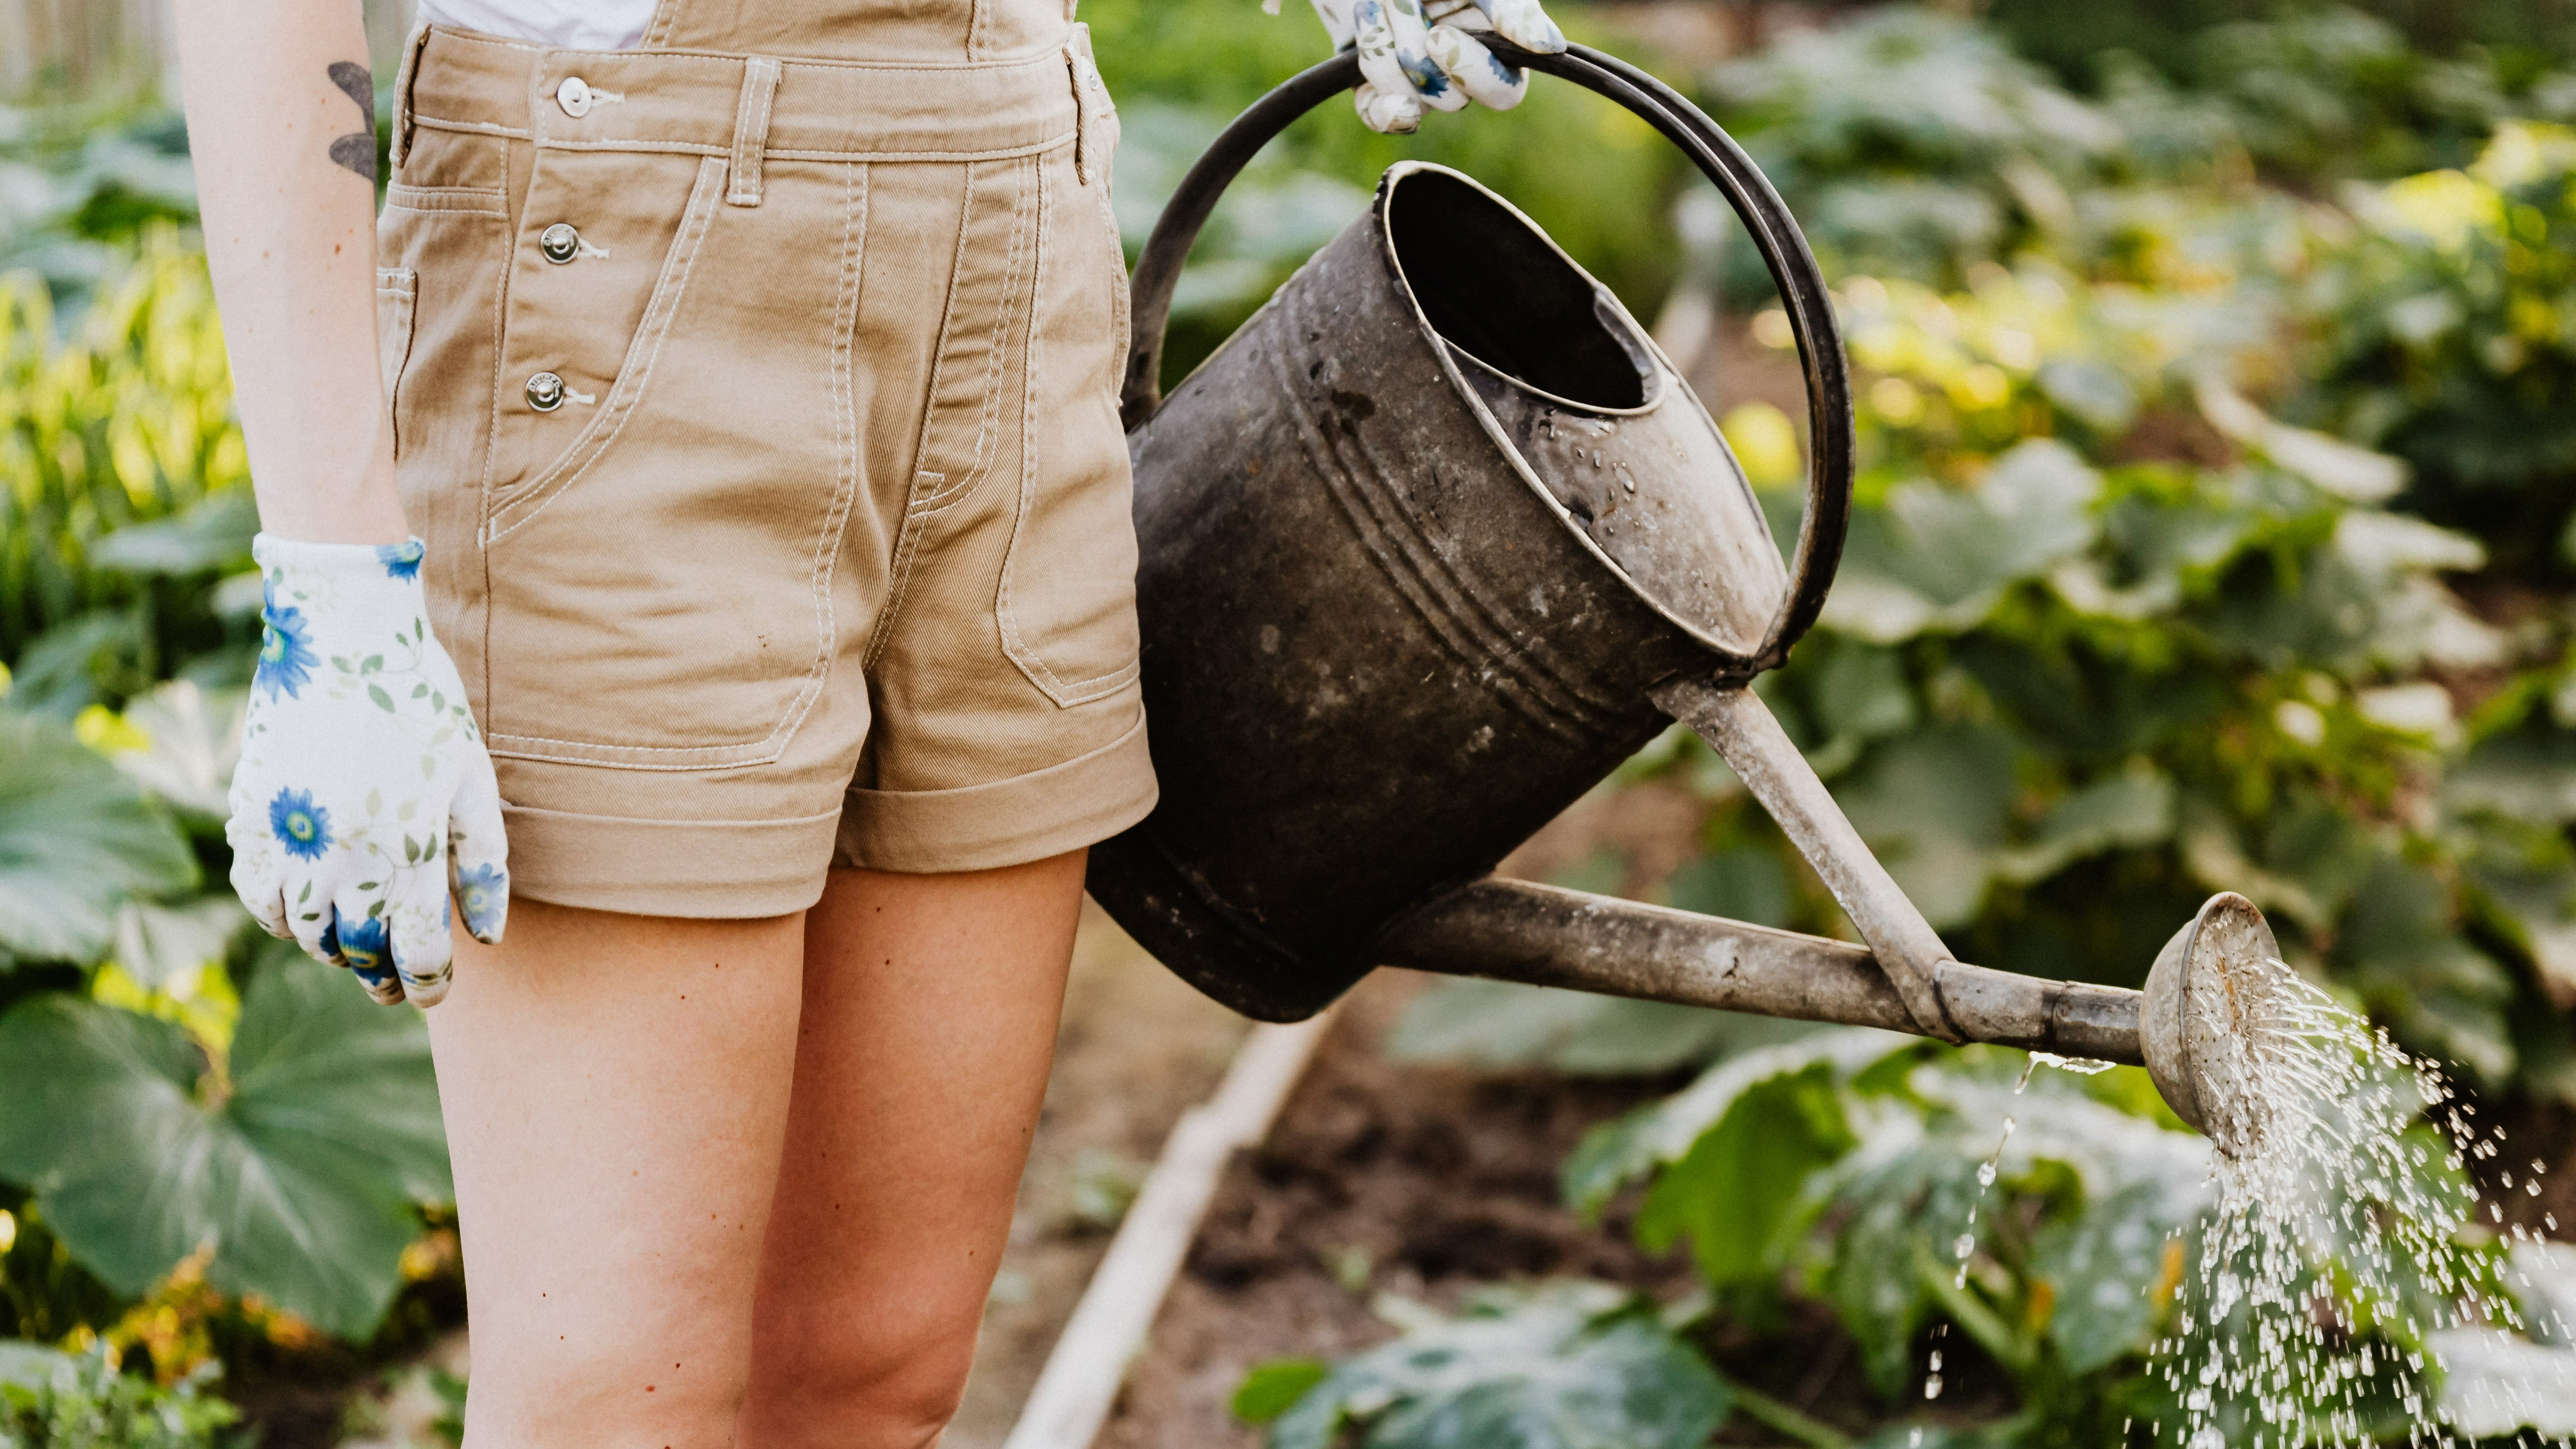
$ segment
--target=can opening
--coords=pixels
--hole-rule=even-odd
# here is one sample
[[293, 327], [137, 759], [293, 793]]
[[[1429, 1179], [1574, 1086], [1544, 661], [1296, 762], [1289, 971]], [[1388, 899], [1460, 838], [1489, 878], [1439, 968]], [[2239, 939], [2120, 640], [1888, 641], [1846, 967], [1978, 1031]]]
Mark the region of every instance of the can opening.
[[1423, 168], [1400, 176], [1389, 200], [1386, 225], [1399, 269], [1432, 328], [1450, 345], [1529, 387], [1584, 406], [1608, 410], [1638, 409], [1648, 401], [1649, 366], [1602, 315], [1600, 289], [1523, 218], [1485, 191], [1450, 173]]

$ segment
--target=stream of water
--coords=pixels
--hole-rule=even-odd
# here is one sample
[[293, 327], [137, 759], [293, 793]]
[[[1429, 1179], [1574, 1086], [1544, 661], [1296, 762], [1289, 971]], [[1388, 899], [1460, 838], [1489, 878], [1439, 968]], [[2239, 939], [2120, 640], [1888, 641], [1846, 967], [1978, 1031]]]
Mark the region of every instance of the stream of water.
[[2182, 1424], [2151, 1423], [2152, 1442], [2194, 1449], [2287, 1449], [2299, 1445], [2465, 1445], [2436, 1412], [2443, 1367], [2435, 1344], [2450, 1331], [2518, 1332], [2526, 1328], [2505, 1257], [2468, 1241], [2502, 1224], [2501, 1207], [2480, 1204], [2463, 1156], [2490, 1158], [2501, 1152], [2501, 1135], [2483, 1130], [2433, 1067], [2407, 1056], [2374, 1027], [2276, 960], [2246, 976], [2263, 997], [2246, 1016], [2254, 1029], [2231, 1096], [2253, 1108], [2220, 1135], [2234, 1148], [2213, 1153], [2213, 1203], [2202, 1219], [2197, 1267], [2179, 1286], [2170, 1335], [2156, 1353], [2157, 1370], [2182, 1406]]
[[[2554, 1310], [2525, 1323], [2532, 1283], [2498, 1239], [2539, 1254], [2550, 1252], [2520, 1226], [2506, 1227], [2500, 1204], [2479, 1202], [2468, 1159], [2496, 1160], [2504, 1150], [2502, 1132], [2485, 1128], [2432, 1067], [2276, 960], [2238, 977], [2252, 1033], [2221, 1096], [2229, 1120], [2211, 1124], [2231, 1150], [2212, 1151], [2211, 1201], [2199, 1224], [2197, 1265], [2177, 1286], [2167, 1337], [2154, 1349], [2153, 1365], [2180, 1414], [2130, 1425], [2133, 1440], [2183, 1449], [2349, 1449], [2399, 1442], [2425, 1449], [2465, 1449], [2475, 1439], [2444, 1420], [2466, 1413], [2489, 1426], [2576, 1419], [2576, 1352], [2548, 1351], [2519, 1337], [2533, 1329], [2557, 1345], [2576, 1343], [2576, 1325]], [[2002, 1141], [1978, 1173], [1979, 1199], [1954, 1247], [1965, 1288], [1984, 1191], [1991, 1188], [2015, 1131], [2015, 1118], [2002, 1122]], [[2468, 1366], [2444, 1362], [2443, 1345], [2524, 1365], [2516, 1374], [2458, 1377]], [[2539, 1196], [2542, 1163], [2492, 1173], [2505, 1191]], [[2084, 1073], [2110, 1065], [2035, 1053], [2015, 1092], [2042, 1066]], [[1945, 1324], [1928, 1358], [1925, 1399], [1942, 1395]], [[2576, 1440], [2504, 1428], [2514, 1446], [2576, 1449]]]

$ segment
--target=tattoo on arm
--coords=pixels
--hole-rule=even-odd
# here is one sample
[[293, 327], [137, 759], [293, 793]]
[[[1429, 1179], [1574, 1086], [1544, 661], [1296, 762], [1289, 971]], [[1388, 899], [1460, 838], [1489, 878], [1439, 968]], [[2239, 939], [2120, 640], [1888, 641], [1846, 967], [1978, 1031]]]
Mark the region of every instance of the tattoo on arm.
[[341, 60], [328, 66], [329, 79], [359, 107], [363, 129], [336, 137], [330, 144], [328, 154], [332, 161], [373, 183], [376, 178], [377, 145], [372, 75], [364, 65]]

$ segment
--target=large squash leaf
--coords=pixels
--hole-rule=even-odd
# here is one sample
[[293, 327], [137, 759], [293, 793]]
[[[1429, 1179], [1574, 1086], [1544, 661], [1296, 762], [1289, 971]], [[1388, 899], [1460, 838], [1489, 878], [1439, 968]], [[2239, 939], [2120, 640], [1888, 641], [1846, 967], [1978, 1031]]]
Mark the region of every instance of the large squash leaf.
[[337, 1335], [362, 1336], [376, 1324], [399, 1284], [399, 1255], [417, 1231], [411, 1203], [452, 1195], [425, 1029], [416, 1013], [383, 1010], [331, 970], [284, 948], [273, 950], [249, 989], [223, 1081], [178, 1026], [60, 992], [31, 997], [0, 1019], [0, 1175], [33, 1186], [45, 1219], [81, 1263], [120, 1291], [138, 1294], [202, 1245], [213, 1247], [207, 1279], [226, 1292], [255, 1293]]
[[88, 961], [107, 949], [120, 907], [129, 896], [178, 894], [196, 886], [200, 872], [184, 838], [124, 775], [78, 741], [69, 727], [51, 719], [0, 710], [0, 956]]
[[1650, 1304], [1601, 1283], [1561, 1283], [1530, 1291], [1490, 1291], [1471, 1301], [1462, 1317], [1423, 1323], [1401, 1338], [1340, 1363], [1274, 1423], [1271, 1449], [1329, 1449], [1347, 1442], [1371, 1449], [1700, 1449], [1732, 1409], [1732, 1393], [1697, 1353], [1659, 1322]]

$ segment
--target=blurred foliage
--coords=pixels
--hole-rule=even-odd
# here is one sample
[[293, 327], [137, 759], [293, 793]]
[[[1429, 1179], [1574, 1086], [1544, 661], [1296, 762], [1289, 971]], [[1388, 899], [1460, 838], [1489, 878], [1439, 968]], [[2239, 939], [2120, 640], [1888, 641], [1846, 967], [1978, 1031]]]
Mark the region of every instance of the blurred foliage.
[[[1239, 1416], [1272, 1423], [1272, 1449], [1325, 1445], [1335, 1424], [1357, 1420], [1376, 1449], [1501, 1442], [1543, 1449], [1705, 1443], [1699, 1420], [1680, 1426], [1680, 1406], [1736, 1412], [1798, 1443], [1848, 1449], [1870, 1422], [1909, 1404], [1942, 1420], [1890, 1424], [1871, 1444], [2094, 1445], [2158, 1442], [2153, 1425], [2184, 1422], [2155, 1354], [2201, 1264], [2212, 1149], [2166, 1110], [2139, 1068], [2081, 1076], [2040, 1069], [2020, 1051], [1948, 1049], [1878, 1031], [1810, 1028], [1798, 1039], [1731, 1051], [1686, 1090], [1593, 1130], [1564, 1167], [1567, 1203], [1594, 1218], [1620, 1200], [1632, 1233], [1650, 1250], [1687, 1247], [1704, 1287], [1662, 1309], [1601, 1284], [1561, 1283], [1480, 1296], [1468, 1317], [1441, 1321], [1399, 1300], [1380, 1306], [1402, 1336], [1336, 1366], [1289, 1359], [1257, 1368], [1238, 1397]], [[2553, 1394], [2510, 1395], [2570, 1371], [2568, 1351], [2552, 1328], [2532, 1339], [2491, 1331], [2452, 1364], [2441, 1402], [2508, 1436], [2514, 1411], [2548, 1415]], [[2504, 1247], [2479, 1236], [2409, 1268], [2402, 1291], [2441, 1301], [2468, 1282], [2514, 1282], [2524, 1316], [2551, 1325], [2571, 1275], [2550, 1248]], [[1809, 1415], [1729, 1381], [1734, 1372], [1777, 1379], [1787, 1334], [1820, 1308], [1850, 1341], [1877, 1404], [1827, 1402]], [[2376, 1433], [2403, 1433], [2408, 1423], [2388, 1366], [2426, 1344], [2386, 1321], [2332, 1344], [2355, 1384], [2351, 1399]], [[2304, 1242], [2294, 1297], [2341, 1323], [2375, 1322], [2351, 1301], [2350, 1243]], [[2464, 1192], [2463, 1163], [2447, 1139], [2419, 1127], [2418, 1185], [2382, 1184], [2392, 1194]], [[1613, 1409], [1533, 1414], [1530, 1405], [1650, 1404], [1673, 1417], [1612, 1434]], [[1463, 1405], [1521, 1409], [1510, 1432], [1457, 1433]], [[1581, 1333], [1586, 1322], [1627, 1324], [1619, 1352]], [[1998, 1385], [2011, 1412], [1964, 1429], [1960, 1417], [1993, 1406]]]
[[223, 1432], [240, 1418], [237, 1408], [203, 1391], [216, 1372], [215, 1364], [166, 1386], [120, 1372], [112, 1354], [103, 1348], [75, 1355], [24, 1344], [0, 1342], [0, 1449], [206, 1449], [241, 1442], [239, 1436]]
[[2564, 579], [2575, 558], [2567, 532], [2576, 496], [2576, 229], [2576, 129], [2541, 122], [2506, 122], [2466, 168], [2430, 171], [2354, 195], [2360, 235], [2321, 270], [2306, 308], [2318, 328], [2305, 416], [2345, 436], [2385, 449], [2413, 465], [2414, 483], [2400, 504], [2490, 540], [2504, 569], [2518, 580]]
[[[1687, 164], [1641, 120], [1586, 91], [1541, 79], [1510, 113], [1434, 117], [1412, 136], [1381, 136], [1358, 125], [1346, 101], [1332, 100], [1292, 126], [1236, 182], [1212, 218], [1178, 290], [1165, 377], [1174, 382], [1235, 328], [1312, 251], [1363, 210], [1383, 170], [1408, 156], [1466, 170], [1529, 212], [1575, 258], [1635, 305], [1648, 306], [1670, 286], [1680, 254], [1662, 220]], [[1234, 114], [1289, 76], [1328, 57], [1321, 29], [1303, 5], [1271, 18], [1232, 3], [1163, 4], [1144, 0], [1086, 0], [1081, 10], [1123, 121], [1112, 194], [1132, 261], [1185, 170]], [[1578, 4], [1560, 13], [1572, 39], [1610, 44], [1600, 23]]]
[[20, 106], [0, 106], [0, 273], [21, 272], [39, 278], [63, 300], [76, 301], [109, 276], [125, 271], [125, 243], [155, 223], [194, 221], [196, 214], [195, 184], [186, 156], [186, 132], [179, 116], [144, 90], [120, 86], [89, 97]]

